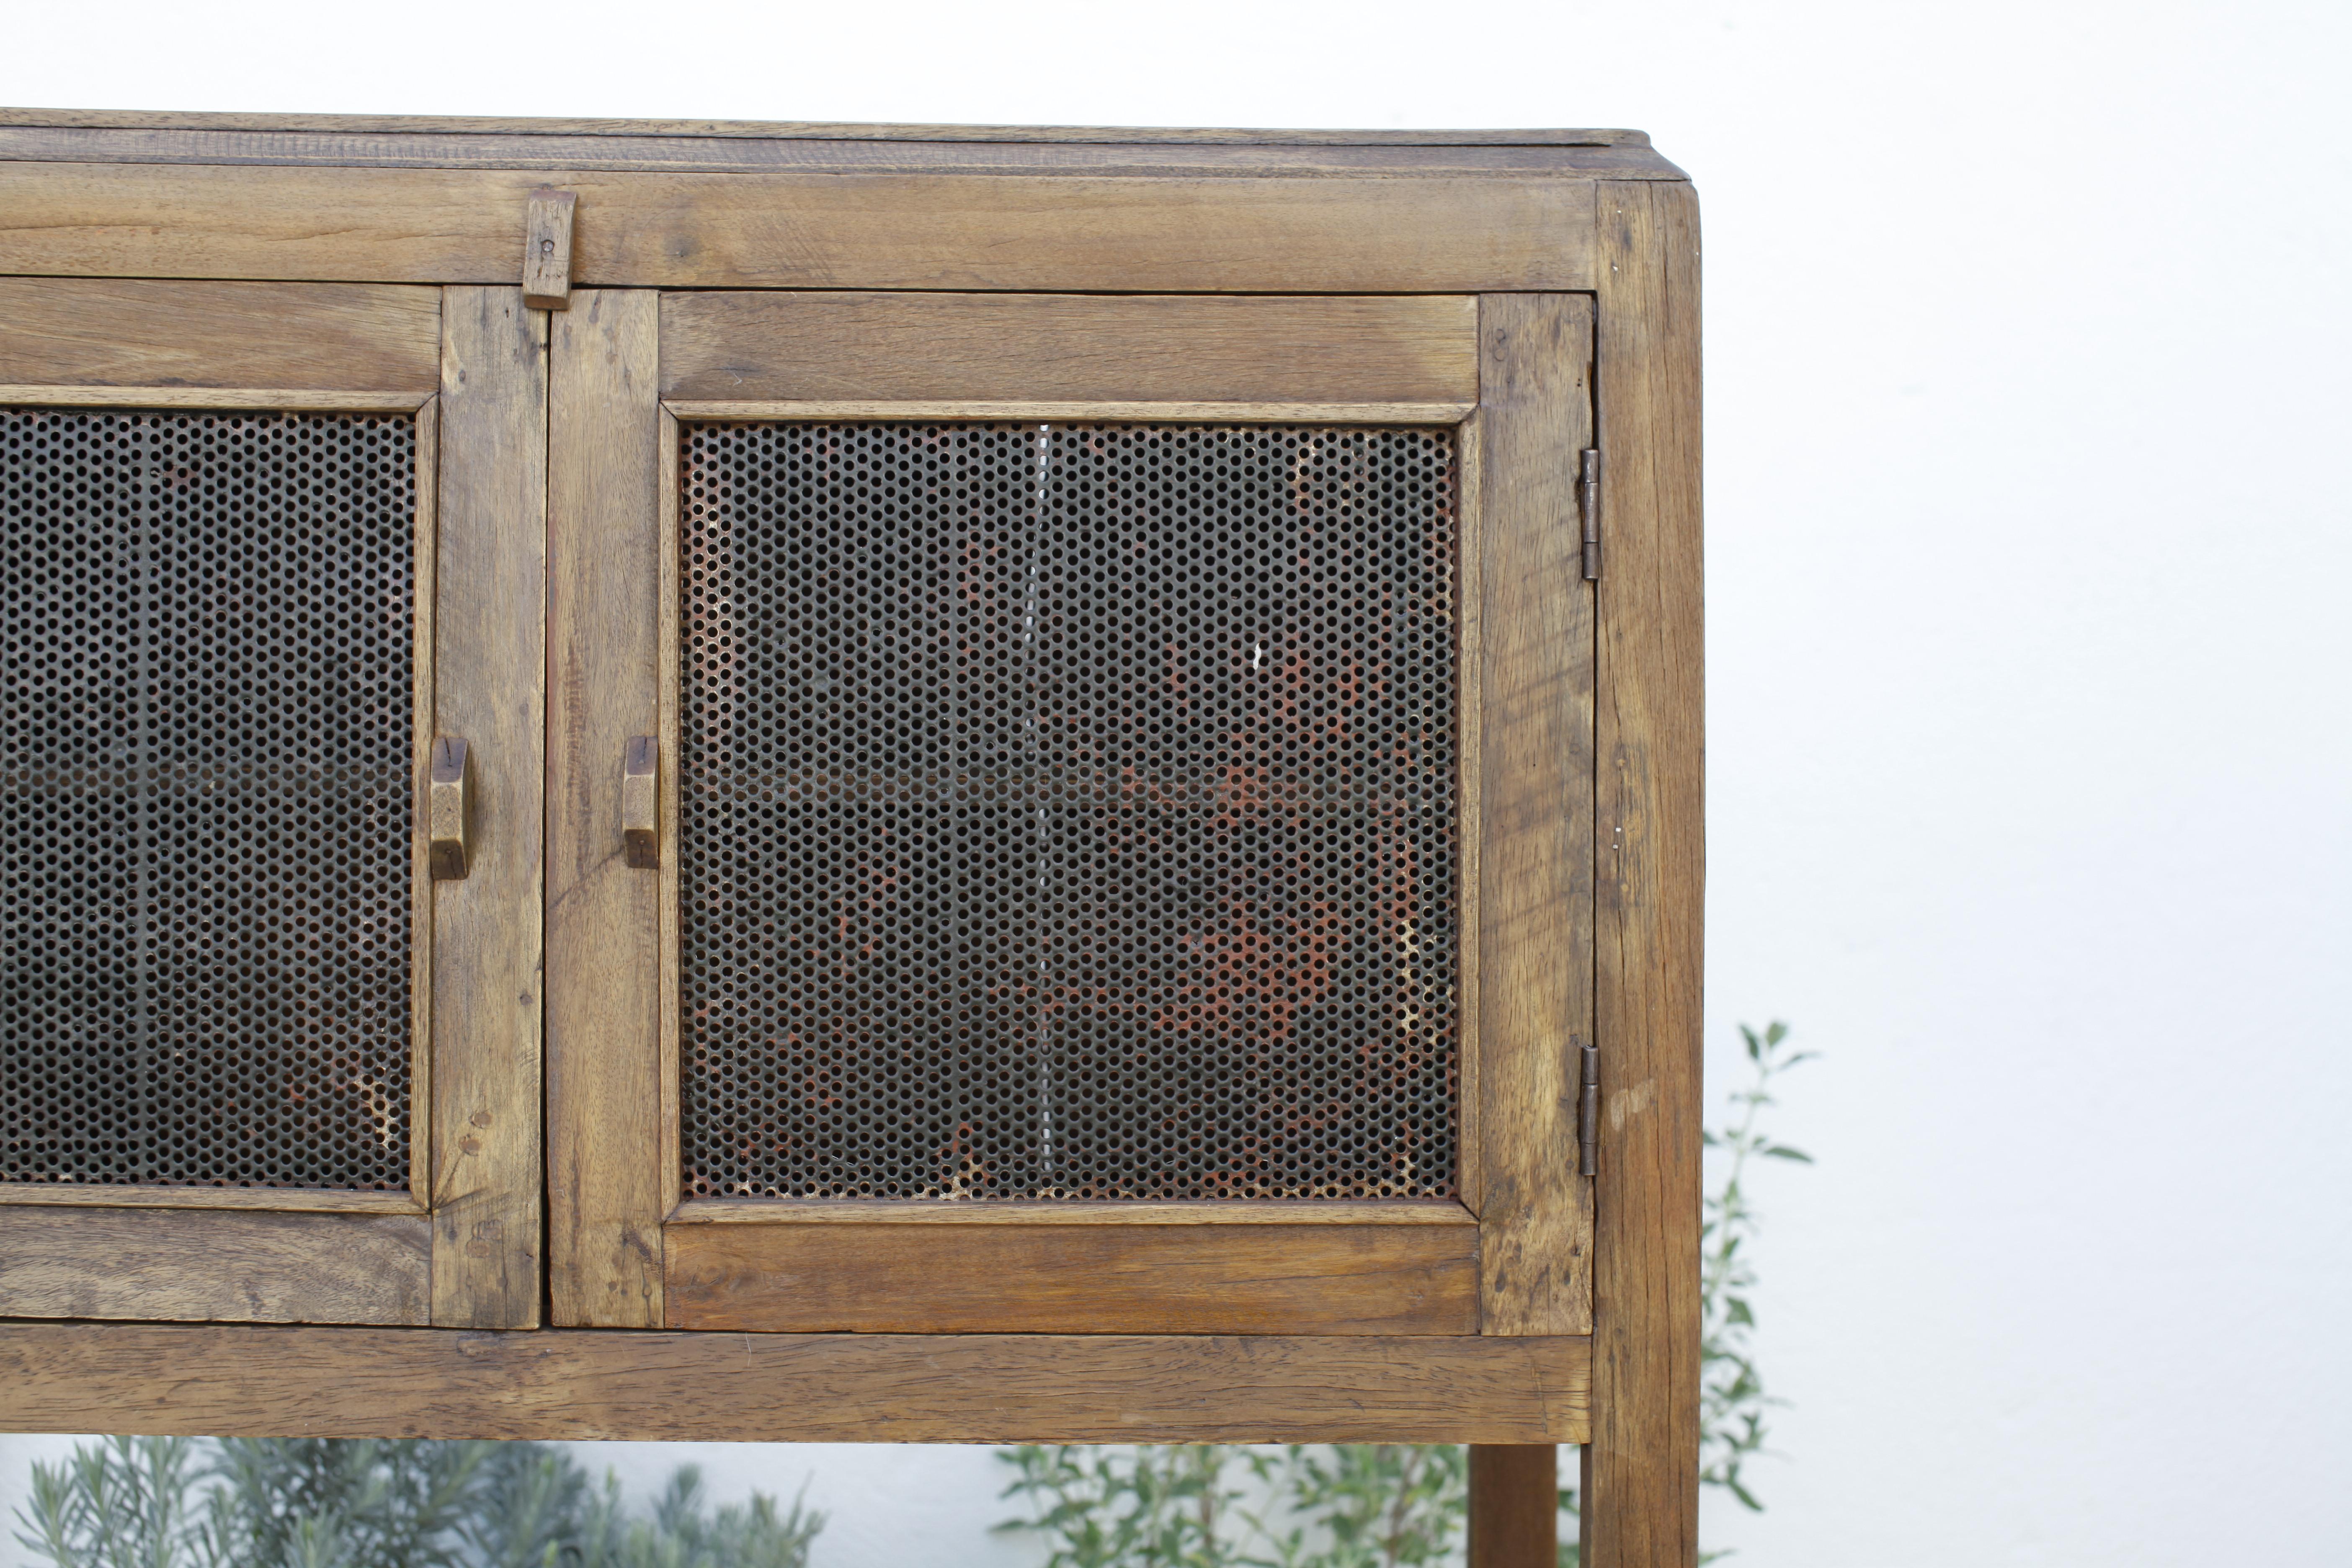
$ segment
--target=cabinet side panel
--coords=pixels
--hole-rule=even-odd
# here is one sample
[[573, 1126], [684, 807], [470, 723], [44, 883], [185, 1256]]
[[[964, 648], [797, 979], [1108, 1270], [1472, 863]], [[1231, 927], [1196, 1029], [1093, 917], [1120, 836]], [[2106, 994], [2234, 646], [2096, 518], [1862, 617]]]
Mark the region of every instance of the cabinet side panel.
[[469, 742], [472, 860], [466, 878], [434, 884], [434, 1322], [466, 1327], [535, 1327], [541, 1319], [541, 973], [546, 555], [546, 316], [524, 308], [519, 288], [451, 288], [444, 310], [436, 633], [436, 732]]
[[1686, 185], [1606, 186], [1598, 383], [1607, 491], [1605, 565], [1600, 586], [1599, 778], [1601, 838], [1597, 987], [1603, 1100], [1598, 1189], [1597, 1415], [1584, 1510], [1586, 1563], [1595, 1568], [1685, 1568], [1696, 1561], [1701, 1174], [1700, 1031], [1704, 857], [1698, 235], [1696, 197]]
[[383, 1325], [423, 1325], [427, 1320], [430, 1256], [428, 1222], [421, 1216], [30, 1207], [0, 1209], [0, 1314], [20, 1317], [171, 1319], [243, 1322], [339, 1322]]
[[656, 946], [660, 871], [626, 864], [620, 816], [620, 778], [628, 741], [656, 733], [657, 438], [661, 421], [656, 389], [659, 298], [646, 291], [580, 290], [551, 321], [549, 500], [550, 609], [547, 1049], [551, 1309], [556, 1324], [653, 1328], [661, 1324], [660, 1221], [666, 1205], [660, 1157], [659, 964]]
[[1482, 1205], [1482, 1331], [1494, 1335], [1589, 1332], [1591, 1309], [1591, 1182], [1577, 1174], [1576, 1041], [1591, 1038], [1592, 776], [1592, 595], [1581, 576], [1576, 494], [1579, 452], [1591, 442], [1591, 302], [1585, 296], [1510, 295], [1481, 300], [1482, 641], [1478, 1073], [1484, 1173]]

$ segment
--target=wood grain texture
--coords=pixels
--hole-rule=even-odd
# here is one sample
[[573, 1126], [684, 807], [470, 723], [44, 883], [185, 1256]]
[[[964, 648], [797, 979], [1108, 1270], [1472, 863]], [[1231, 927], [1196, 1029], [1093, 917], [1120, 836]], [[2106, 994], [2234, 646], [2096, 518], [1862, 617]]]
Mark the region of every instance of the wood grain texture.
[[547, 382], [545, 316], [527, 310], [512, 284], [500, 288], [451, 288], [444, 298], [436, 612], [436, 733], [467, 739], [472, 760], [472, 865], [465, 880], [435, 883], [432, 1104], [434, 1163], [433, 1322], [472, 1327], [535, 1327], [541, 1317], [542, 876], [545, 708]]
[[793, 1331], [1059, 1333], [1257, 1333], [1465, 1334], [1476, 1332], [1476, 1233], [1471, 1226], [923, 1226], [883, 1224], [793, 1226], [675, 1225], [665, 1227], [667, 1312], [670, 1327]]
[[[574, 287], [751, 288], [1310, 292], [1433, 292], [1589, 288], [1591, 280], [1592, 182], [1528, 179], [1278, 179], [783, 174], [673, 174], [559, 171], [544, 177], [576, 192]], [[526, 200], [543, 178], [530, 172], [0, 163], [0, 272], [41, 275], [510, 283]]]
[[1558, 1454], [1553, 1445], [1481, 1445], [1470, 1447], [1466, 1568], [1558, 1568]]
[[663, 407], [686, 421], [789, 420], [1013, 420], [1079, 421], [1100, 420], [1181, 423], [1265, 422], [1404, 425], [1449, 425], [1464, 419], [1475, 405], [1467, 403], [1349, 404], [1187, 403], [882, 402], [740, 400], [680, 400], [665, 402]]
[[570, 1326], [661, 1326], [661, 1221], [676, 1186], [660, 1179], [658, 874], [625, 864], [619, 784], [625, 745], [656, 728], [659, 437], [657, 297], [646, 291], [577, 290], [570, 309], [551, 323], [549, 491], [550, 637], [548, 823], [548, 1086], [550, 1254], [553, 1321]]
[[1577, 1175], [1575, 1040], [1591, 1037], [1593, 629], [1591, 589], [1581, 579], [1574, 492], [1580, 450], [1591, 442], [1591, 302], [1583, 297], [1525, 294], [1482, 300], [1482, 654], [1477, 1048], [1482, 1147], [1482, 1330], [1490, 1335], [1587, 1332], [1591, 1320], [1591, 1183]]
[[0, 125], [47, 127], [131, 127], [166, 130], [315, 132], [347, 135], [466, 133], [509, 136], [554, 134], [607, 137], [667, 137], [1066, 143], [1103, 142], [1140, 144], [1441, 146], [1471, 145], [1646, 146], [1647, 133], [1635, 130], [1543, 128], [1476, 130], [1029, 126], [583, 118], [457, 117], [0, 108]]
[[433, 741], [427, 773], [425, 821], [428, 838], [428, 873], [434, 880], [462, 880], [470, 871], [472, 786], [469, 742], [462, 736], [436, 735]]
[[772, 399], [819, 402], [1213, 403], [1470, 403], [1477, 397], [1476, 300], [1465, 297], [1357, 298], [903, 294], [751, 294], [721, 291], [666, 296], [662, 306], [662, 393], [667, 399]]
[[803, 1336], [555, 1330], [515, 1334], [403, 1330], [0, 1323], [0, 1429], [242, 1436], [855, 1442], [1473, 1442], [1528, 1444], [1580, 1440], [1588, 1427], [1588, 1340], [1456, 1337]]
[[184, 1210], [21, 1207], [0, 1210], [0, 1315], [28, 1318], [207, 1320], [237, 1322], [328, 1322], [418, 1326], [428, 1321], [431, 1226], [421, 1215], [276, 1214]]
[[428, 394], [388, 392], [359, 393], [279, 387], [152, 388], [61, 386], [51, 384], [0, 384], [0, 405], [149, 409], [191, 408], [279, 412], [346, 412], [412, 414], [431, 399]]
[[[422, 783], [428, 779], [436, 715], [436, 619], [438, 542], [439, 408], [437, 395], [420, 406], [415, 416], [415, 508], [413, 539], [415, 580], [412, 622], [411, 731], [411, 777]], [[411, 1071], [409, 1195], [429, 1208], [432, 1189], [433, 986], [434, 884], [430, 875], [431, 847], [427, 831], [412, 831], [410, 960]]]
[[525, 303], [531, 308], [561, 311], [569, 309], [572, 232], [577, 199], [575, 192], [542, 188], [532, 191], [527, 201], [523, 258], [520, 283]]
[[404, 406], [415, 407], [438, 384], [440, 299], [437, 289], [386, 285], [129, 280], [60, 278], [0, 278], [0, 384], [108, 388], [249, 388], [414, 395]]
[[1314, 1201], [1279, 1200], [1130, 1202], [718, 1199], [695, 1199], [680, 1205], [667, 1216], [670, 1224], [786, 1224], [1035, 1226], [1431, 1225], [1475, 1229], [1478, 1220], [1461, 1205], [1441, 1200]]
[[[682, 749], [680, 728], [682, 635], [681, 427], [675, 416], [665, 410], [658, 418], [659, 489], [656, 542], [658, 588], [656, 606], [656, 742], [663, 754], [674, 761], [658, 777], [661, 815], [672, 826], [682, 821], [679, 802]], [[659, 879], [657, 955], [659, 964], [657, 1072], [659, 1147], [656, 1174], [667, 1207], [683, 1190], [680, 1036], [681, 935], [678, 876], [680, 854], [667, 855], [655, 875]]]
[[422, 1214], [426, 1208], [411, 1193], [292, 1188], [221, 1187], [182, 1185], [113, 1185], [54, 1183], [0, 1183], [0, 1205], [31, 1205], [47, 1207], [205, 1209], [299, 1213]]
[[1480, 889], [1483, 844], [1483, 716], [1479, 695], [1484, 686], [1483, 492], [1484, 441], [1482, 418], [1475, 410], [1455, 429], [1455, 458], [1458, 487], [1456, 682], [1458, 792], [1456, 891], [1458, 1043], [1456, 1154], [1457, 1191], [1465, 1208], [1475, 1215], [1482, 1212], [1485, 1199], [1480, 1043], [1482, 1011]]
[[1119, 175], [1181, 174], [1380, 177], [1390, 174], [1476, 178], [1496, 175], [1680, 179], [1683, 172], [1641, 142], [1590, 145], [1553, 142], [1252, 142], [936, 139], [515, 132], [336, 132], [163, 127], [127, 128], [9, 126], [0, 121], [0, 160], [385, 167], [495, 168], [606, 171], [1018, 174]]
[[1600, 872], [1597, 1000], [1603, 1105], [1600, 1154], [1596, 1340], [1600, 1415], [1589, 1459], [1584, 1562], [1592, 1568], [1686, 1568], [1696, 1561], [1701, 1172], [1700, 1027], [1704, 855], [1698, 224], [1695, 195], [1685, 185], [1624, 185], [1610, 191], [1604, 226], [1609, 258], [1599, 301], [1600, 432], [1605, 458], [1607, 557], [1599, 594]]

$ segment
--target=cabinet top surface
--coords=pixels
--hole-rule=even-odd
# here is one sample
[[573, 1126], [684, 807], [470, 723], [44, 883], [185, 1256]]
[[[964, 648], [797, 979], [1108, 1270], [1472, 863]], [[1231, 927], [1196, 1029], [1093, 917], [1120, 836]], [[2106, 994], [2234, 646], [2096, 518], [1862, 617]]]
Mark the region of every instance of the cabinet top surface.
[[842, 122], [198, 112], [23, 108], [0, 108], [0, 126], [61, 128], [325, 132], [374, 134], [482, 134], [869, 141], [1227, 145], [1648, 147], [1646, 132], [1620, 129], [1412, 129], [1206, 128], [898, 124]]
[[1005, 174], [1196, 178], [1290, 176], [1681, 180], [1687, 177], [1635, 131], [1572, 129], [1375, 130], [899, 125], [851, 123], [219, 113], [0, 108], [0, 161], [18, 163], [134, 163], [638, 172], [984, 174]]

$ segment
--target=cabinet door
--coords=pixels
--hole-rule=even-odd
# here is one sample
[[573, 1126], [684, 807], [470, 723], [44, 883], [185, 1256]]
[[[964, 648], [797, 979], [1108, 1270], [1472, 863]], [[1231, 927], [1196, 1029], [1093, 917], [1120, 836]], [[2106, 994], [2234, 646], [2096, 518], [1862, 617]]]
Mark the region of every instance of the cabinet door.
[[[583, 292], [553, 326], [551, 393], [550, 1208], [558, 1322], [772, 1331], [1461, 1334], [1577, 1331], [1588, 1324], [1589, 1194], [1576, 1173], [1570, 1052], [1590, 1012], [1591, 617], [1576, 560], [1574, 459], [1588, 438], [1589, 310], [1569, 295], [1499, 300], [1483, 343], [1479, 299]], [[1481, 640], [1499, 615], [1501, 664]]]
[[[537, 988], [515, 935], [537, 956], [541, 760], [534, 716], [504, 727], [493, 713], [537, 700], [536, 598], [491, 603], [490, 585], [531, 576], [539, 512], [511, 510], [512, 455], [483, 445], [502, 426], [539, 441], [544, 351], [516, 291], [365, 286], [19, 279], [0, 280], [0, 518], [7, 563], [0, 674], [0, 868], [6, 924], [0, 1067], [0, 1315], [382, 1323], [534, 1322], [537, 1293], [536, 1004], [520, 1020], [463, 1016]], [[443, 800], [471, 796], [466, 879], [429, 877], [425, 777], [436, 735], [468, 739], [472, 764]]]

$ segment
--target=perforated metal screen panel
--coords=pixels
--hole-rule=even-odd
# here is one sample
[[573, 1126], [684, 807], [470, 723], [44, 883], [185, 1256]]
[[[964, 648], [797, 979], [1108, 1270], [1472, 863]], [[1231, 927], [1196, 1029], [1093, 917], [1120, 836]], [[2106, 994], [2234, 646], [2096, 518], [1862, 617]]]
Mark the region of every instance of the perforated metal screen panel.
[[1443, 1197], [1456, 1190], [1455, 477], [1450, 430], [1328, 426], [777, 423], [689, 427], [684, 437], [680, 880], [684, 1190], [690, 1194], [1084, 1199]]
[[0, 602], [0, 894], [5, 948], [0, 1013], [0, 1180], [405, 1189], [409, 1162], [411, 693], [415, 437], [407, 417], [0, 409], [0, 522], [5, 524], [5, 602]]

